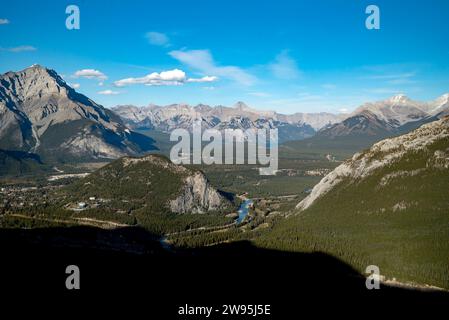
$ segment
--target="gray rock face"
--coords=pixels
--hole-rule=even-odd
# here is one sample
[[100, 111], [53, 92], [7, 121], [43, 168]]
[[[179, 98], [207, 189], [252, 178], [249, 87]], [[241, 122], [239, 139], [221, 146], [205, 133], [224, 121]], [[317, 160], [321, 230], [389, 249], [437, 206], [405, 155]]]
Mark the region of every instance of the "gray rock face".
[[215, 189], [210, 184], [202, 172], [196, 172], [196, 173], [185, 178], [185, 185], [184, 185], [180, 195], [175, 199], [169, 201], [170, 208], [172, 212], [181, 213], [204, 213], [208, 211], [218, 210], [227, 204], [227, 200]]
[[129, 172], [134, 169], [136, 165], [150, 164], [154, 167], [141, 167], [147, 169], [139, 175], [144, 176], [149, 173], [154, 174], [163, 174], [169, 172], [178, 176], [182, 177], [179, 194], [168, 197], [168, 205], [171, 212], [178, 213], [204, 213], [211, 211], [222, 209], [231, 205], [230, 201], [221, 195], [218, 190], [213, 187], [202, 172], [198, 171], [192, 171], [181, 165], [174, 164], [167, 158], [155, 155], [148, 155], [138, 158], [133, 158], [125, 157], [117, 161], [121, 161], [125, 172]]
[[73, 89], [54, 71], [37, 65], [18, 72], [8, 72], [0, 76], [0, 148], [39, 153], [61, 152], [76, 156], [85, 156], [95, 158], [114, 158], [128, 154], [135, 154], [139, 152], [139, 146], [133, 143], [133, 133], [129, 132], [119, 117]]

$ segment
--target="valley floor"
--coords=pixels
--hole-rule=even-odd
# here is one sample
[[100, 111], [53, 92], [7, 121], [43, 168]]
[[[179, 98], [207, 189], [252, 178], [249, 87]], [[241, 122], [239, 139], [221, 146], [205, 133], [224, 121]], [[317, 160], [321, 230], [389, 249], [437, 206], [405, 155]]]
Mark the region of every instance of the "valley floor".
[[[295, 206], [308, 195], [312, 187], [326, 174], [341, 162], [328, 157], [324, 152], [319, 151], [280, 159], [280, 173], [271, 177], [259, 176], [257, 169], [251, 166], [209, 166], [195, 167], [204, 171], [212, 184], [229, 193], [239, 194], [254, 201], [244, 221], [240, 224], [234, 223], [237, 213], [230, 211], [217, 214], [187, 214], [183, 215], [163, 214], [150, 215], [146, 221], [134, 214], [135, 208], [122, 203], [123, 208], [111, 211], [101, 209], [105, 205], [101, 199], [82, 199], [87, 207], [77, 208], [78, 201], [51, 196], [79, 177], [75, 176], [52, 179], [44, 176], [37, 180], [11, 180], [3, 184], [0, 199], [4, 204], [0, 212], [0, 227], [4, 230], [38, 230], [63, 227], [69, 229], [81, 226], [98, 228], [102, 230], [127, 230], [127, 237], [139, 239], [142, 235], [141, 229], [150, 234], [149, 240], [151, 245], [141, 244], [133, 245], [133, 240], [123, 242], [116, 239], [103, 239], [99, 247], [105, 249], [145, 253], [152, 251], [167, 254], [203, 251], [206, 247], [213, 250], [227, 244], [231, 245], [245, 241], [261, 250], [305, 253], [324, 252], [343, 261], [355, 269], [361, 275], [368, 264], [380, 264], [388, 280], [389, 285], [407, 286], [411, 284], [419, 289], [421, 283], [449, 289], [443, 260], [437, 257], [426, 265], [413, 265], [413, 258], [402, 260], [393, 248], [400, 238], [389, 238], [366, 231], [361, 237], [355, 236], [369, 224], [363, 221], [354, 228], [348, 231], [344, 224], [352, 219], [349, 214], [333, 222], [318, 213], [315, 220], [309, 221], [297, 216]], [[87, 171], [84, 166], [72, 171], [66, 167], [51, 175], [81, 174]], [[384, 239], [382, 247], [361, 245], [369, 243], [368, 238], [372, 240]], [[415, 258], [422, 253], [422, 248], [415, 247]], [[440, 255], [444, 255], [446, 248], [442, 245]], [[79, 246], [75, 239], [70, 239], [75, 247]], [[367, 250], [375, 252], [374, 256], [368, 255]], [[407, 235], [406, 230], [402, 230], [400, 234]], [[332, 209], [336, 205], [327, 205]], [[83, 240], [82, 244], [90, 243]], [[94, 167], [102, 166], [96, 163]]]

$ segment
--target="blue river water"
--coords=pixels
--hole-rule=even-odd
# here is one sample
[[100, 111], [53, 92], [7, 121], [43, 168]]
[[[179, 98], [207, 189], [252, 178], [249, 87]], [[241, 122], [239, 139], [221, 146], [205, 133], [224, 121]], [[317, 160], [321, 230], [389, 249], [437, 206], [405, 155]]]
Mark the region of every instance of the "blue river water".
[[236, 223], [239, 224], [243, 221], [248, 214], [249, 210], [249, 205], [250, 207], [253, 203], [253, 201], [249, 199], [243, 201], [238, 210], [238, 218], [236, 219]]
[[[249, 199], [245, 199], [241, 204], [237, 212], [238, 212], [238, 217], [235, 221], [237, 225], [241, 223], [249, 213], [249, 208], [253, 203], [253, 201]], [[164, 236], [159, 239], [159, 241], [163, 249], [167, 250], [171, 250], [171, 246], [169, 242], [167, 240], [167, 236]]]

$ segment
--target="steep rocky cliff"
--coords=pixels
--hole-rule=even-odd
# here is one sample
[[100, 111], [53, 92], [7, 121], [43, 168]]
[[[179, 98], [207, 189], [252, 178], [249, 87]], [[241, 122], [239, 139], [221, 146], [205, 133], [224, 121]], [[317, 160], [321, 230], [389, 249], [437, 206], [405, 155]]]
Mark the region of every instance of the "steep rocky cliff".
[[181, 213], [186, 213], [190, 212], [197, 213], [201, 213], [213, 210], [218, 210], [223, 207], [224, 199], [222, 195], [215, 189], [211, 185], [203, 173], [199, 172], [195, 172], [184, 179], [184, 185], [182, 188], [181, 194], [175, 199], [170, 201], [170, 207], [172, 212]]

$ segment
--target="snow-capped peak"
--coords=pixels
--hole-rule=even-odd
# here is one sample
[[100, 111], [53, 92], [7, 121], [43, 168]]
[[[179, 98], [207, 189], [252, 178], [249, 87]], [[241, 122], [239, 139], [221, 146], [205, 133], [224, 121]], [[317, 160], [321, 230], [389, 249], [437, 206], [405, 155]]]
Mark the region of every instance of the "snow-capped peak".
[[436, 102], [440, 104], [445, 104], [449, 102], [449, 93], [445, 93], [447, 94], [444, 94], [435, 100], [435, 102]]
[[397, 103], [402, 103], [410, 101], [410, 99], [404, 94], [398, 94], [388, 99], [390, 102]]
[[429, 104], [430, 108], [429, 113], [433, 115], [434, 114], [438, 113], [445, 109], [449, 107], [449, 93], [446, 93], [439, 97]]
[[374, 102], [369, 102], [356, 109], [350, 116], [356, 116], [362, 112], [368, 111], [374, 114], [379, 119], [397, 127], [403, 125], [408, 122], [416, 121], [424, 118], [428, 116], [425, 110], [426, 103], [422, 103], [417, 101], [413, 101], [404, 94], [398, 94], [385, 100]]

